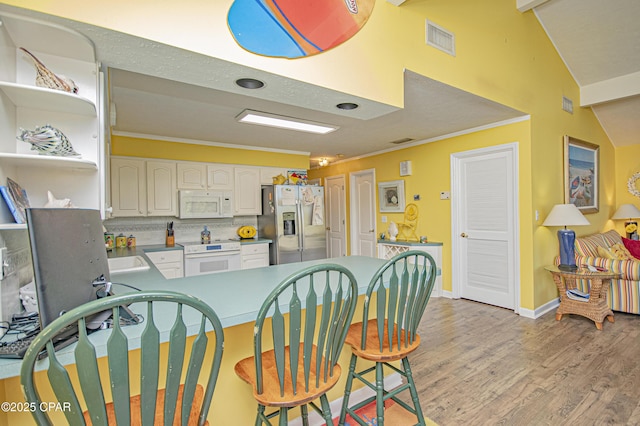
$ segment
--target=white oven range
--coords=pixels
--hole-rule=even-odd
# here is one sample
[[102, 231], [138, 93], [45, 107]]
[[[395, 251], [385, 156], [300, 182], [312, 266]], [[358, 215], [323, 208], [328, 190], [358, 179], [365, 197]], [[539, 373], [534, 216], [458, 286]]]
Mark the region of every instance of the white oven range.
[[190, 243], [181, 243], [184, 249], [184, 264], [185, 276], [193, 276], [241, 269], [240, 241], [226, 240], [224, 241], [215, 241], [206, 244], [202, 244], [198, 242]]

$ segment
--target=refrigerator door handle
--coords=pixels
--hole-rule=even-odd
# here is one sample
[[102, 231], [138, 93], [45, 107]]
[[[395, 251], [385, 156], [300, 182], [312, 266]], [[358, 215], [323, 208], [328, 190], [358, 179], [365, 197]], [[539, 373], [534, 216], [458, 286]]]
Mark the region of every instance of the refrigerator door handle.
[[304, 228], [303, 223], [304, 223], [303, 216], [303, 211], [302, 204], [300, 200], [296, 200], [297, 220], [298, 232], [298, 243], [299, 251], [304, 251], [304, 237], [303, 233]]

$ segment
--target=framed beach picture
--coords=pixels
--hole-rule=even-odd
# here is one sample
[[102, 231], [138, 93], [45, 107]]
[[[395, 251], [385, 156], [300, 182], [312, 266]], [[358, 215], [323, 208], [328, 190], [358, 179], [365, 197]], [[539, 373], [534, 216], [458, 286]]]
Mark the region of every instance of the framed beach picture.
[[565, 203], [573, 204], [580, 209], [583, 214], [590, 213], [594, 213], [599, 211], [598, 186], [599, 180], [599, 146], [597, 145], [564, 135], [564, 142]]
[[404, 183], [404, 180], [395, 180], [397, 181], [380, 182], [378, 183], [380, 212], [396, 212], [403, 213], [405, 208]]

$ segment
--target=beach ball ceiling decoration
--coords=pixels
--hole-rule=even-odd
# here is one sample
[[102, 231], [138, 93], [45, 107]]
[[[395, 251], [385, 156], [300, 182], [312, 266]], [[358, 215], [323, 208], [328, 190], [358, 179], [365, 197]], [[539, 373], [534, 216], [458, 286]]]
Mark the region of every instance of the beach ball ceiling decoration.
[[243, 48], [253, 53], [273, 57], [298, 58], [317, 54], [339, 45], [353, 37], [365, 24], [372, 12], [375, 0], [235, 0], [229, 9], [228, 18], [228, 25], [237, 43]]

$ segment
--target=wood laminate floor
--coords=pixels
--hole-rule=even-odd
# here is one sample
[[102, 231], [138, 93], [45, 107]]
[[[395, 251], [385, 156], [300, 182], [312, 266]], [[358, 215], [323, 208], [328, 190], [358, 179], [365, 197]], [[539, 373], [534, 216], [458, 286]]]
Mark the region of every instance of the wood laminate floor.
[[421, 346], [410, 359], [424, 414], [440, 425], [629, 425], [640, 424], [640, 316], [615, 312], [615, 323], [604, 322], [603, 331], [598, 331], [592, 321], [576, 315], [565, 315], [560, 322], [555, 320], [555, 309], [536, 320], [521, 317], [508, 310], [470, 301], [433, 298], [429, 302], [420, 327]]

